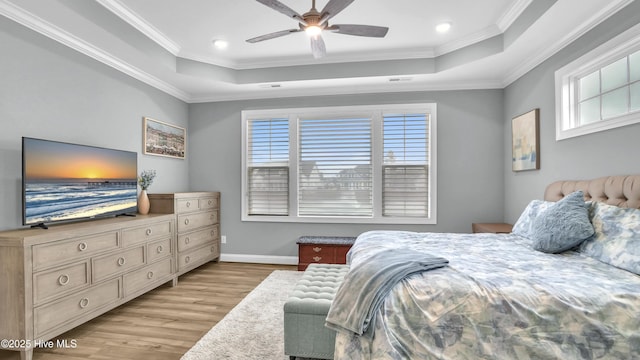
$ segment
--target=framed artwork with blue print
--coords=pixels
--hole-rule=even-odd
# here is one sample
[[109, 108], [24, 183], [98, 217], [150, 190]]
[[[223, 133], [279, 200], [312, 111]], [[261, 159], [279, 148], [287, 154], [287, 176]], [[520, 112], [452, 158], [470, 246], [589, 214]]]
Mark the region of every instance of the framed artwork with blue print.
[[518, 116], [512, 119], [512, 171], [536, 170], [540, 168], [540, 161], [539, 150], [540, 146], [539, 131], [539, 109], [535, 109]]

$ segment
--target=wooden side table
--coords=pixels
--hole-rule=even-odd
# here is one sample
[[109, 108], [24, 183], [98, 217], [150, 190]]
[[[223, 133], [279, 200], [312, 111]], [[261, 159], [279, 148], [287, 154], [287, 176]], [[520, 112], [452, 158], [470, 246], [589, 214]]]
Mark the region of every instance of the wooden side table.
[[513, 225], [505, 223], [472, 223], [472, 229], [473, 233], [511, 233]]
[[297, 243], [299, 247], [299, 256], [298, 271], [304, 271], [310, 263], [340, 264], [346, 264], [346, 255], [355, 241], [356, 237], [341, 237], [319, 236], [303, 236], [298, 239]]

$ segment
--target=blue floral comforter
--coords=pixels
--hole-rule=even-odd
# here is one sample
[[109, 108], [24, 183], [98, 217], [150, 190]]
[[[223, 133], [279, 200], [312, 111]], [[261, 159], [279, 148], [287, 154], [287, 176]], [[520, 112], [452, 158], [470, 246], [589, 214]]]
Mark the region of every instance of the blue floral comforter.
[[453, 360], [474, 359], [617, 359], [640, 359], [640, 276], [614, 267], [572, 251], [561, 254], [545, 254], [531, 249], [530, 240], [511, 234], [457, 234], [374, 231], [360, 235], [348, 255], [348, 262], [355, 266], [376, 254], [393, 248], [404, 247], [449, 259], [449, 266], [415, 275], [403, 280], [394, 287], [375, 315], [374, 338], [363, 337], [340, 331], [336, 338], [335, 359], [449, 359]]

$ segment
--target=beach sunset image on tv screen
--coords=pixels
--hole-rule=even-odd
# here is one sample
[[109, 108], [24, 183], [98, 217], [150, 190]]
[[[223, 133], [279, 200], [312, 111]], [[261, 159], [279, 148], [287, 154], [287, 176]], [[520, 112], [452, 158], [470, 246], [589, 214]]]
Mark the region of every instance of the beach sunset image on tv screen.
[[135, 213], [137, 209], [137, 153], [133, 152], [57, 142], [39, 139], [23, 138], [24, 225], [122, 214]]

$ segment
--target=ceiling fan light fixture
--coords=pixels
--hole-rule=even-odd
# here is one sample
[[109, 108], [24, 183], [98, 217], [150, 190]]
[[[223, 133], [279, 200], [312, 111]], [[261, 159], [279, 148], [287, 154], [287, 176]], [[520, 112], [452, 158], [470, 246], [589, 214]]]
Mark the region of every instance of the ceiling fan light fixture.
[[309, 37], [315, 37], [321, 34], [322, 30], [319, 26], [313, 25], [305, 27], [305, 31]]
[[437, 32], [443, 34], [443, 33], [447, 33], [451, 28], [452, 25], [451, 22], [445, 22], [438, 24], [435, 28]]

